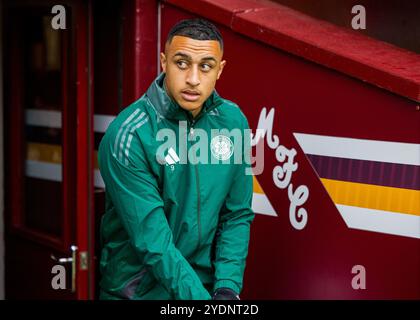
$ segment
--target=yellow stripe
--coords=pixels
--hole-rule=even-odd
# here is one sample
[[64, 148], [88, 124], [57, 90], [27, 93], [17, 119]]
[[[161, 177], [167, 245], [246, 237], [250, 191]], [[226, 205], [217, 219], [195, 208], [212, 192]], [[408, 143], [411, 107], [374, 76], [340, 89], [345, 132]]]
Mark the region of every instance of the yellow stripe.
[[29, 160], [40, 161], [54, 163], [58, 164], [62, 163], [62, 149], [60, 145], [56, 145], [40, 143], [27, 143], [27, 150], [26, 159]]
[[380, 210], [403, 213], [420, 216], [420, 191], [408, 189], [374, 185], [351, 182], [334, 180], [321, 178], [321, 180], [333, 201], [337, 204], [361, 207]]
[[264, 194], [264, 191], [263, 191], [261, 186], [255, 176], [253, 176], [253, 192], [255, 193]]
[[[29, 160], [39, 161], [52, 163], [56, 163], [61, 164], [62, 162], [62, 146], [54, 144], [34, 143], [27, 143], [27, 152], [26, 159]], [[94, 152], [94, 168], [96, 169], [98, 168], [97, 153], [97, 149]]]

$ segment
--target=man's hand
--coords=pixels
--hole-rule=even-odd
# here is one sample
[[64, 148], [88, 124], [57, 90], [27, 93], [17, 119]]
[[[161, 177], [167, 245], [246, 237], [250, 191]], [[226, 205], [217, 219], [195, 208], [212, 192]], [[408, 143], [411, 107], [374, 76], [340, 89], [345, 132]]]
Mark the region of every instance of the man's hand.
[[212, 300], [240, 300], [239, 296], [236, 292], [229, 288], [223, 287], [224, 288], [220, 288], [216, 289], [214, 293], [213, 292]]

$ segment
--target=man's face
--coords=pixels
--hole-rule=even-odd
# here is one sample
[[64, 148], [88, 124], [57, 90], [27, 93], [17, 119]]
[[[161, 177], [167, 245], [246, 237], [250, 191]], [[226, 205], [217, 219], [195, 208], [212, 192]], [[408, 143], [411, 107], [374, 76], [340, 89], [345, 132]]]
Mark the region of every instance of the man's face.
[[217, 40], [196, 40], [182, 36], [174, 36], [170, 44], [167, 43], [165, 47], [165, 53], [161, 53], [161, 62], [162, 70], [166, 73], [165, 82], [168, 93], [183, 109], [191, 111], [194, 117], [200, 112], [203, 104], [211, 94], [215, 86], [216, 82], [219, 78], [226, 63], [222, 58], [223, 53]]

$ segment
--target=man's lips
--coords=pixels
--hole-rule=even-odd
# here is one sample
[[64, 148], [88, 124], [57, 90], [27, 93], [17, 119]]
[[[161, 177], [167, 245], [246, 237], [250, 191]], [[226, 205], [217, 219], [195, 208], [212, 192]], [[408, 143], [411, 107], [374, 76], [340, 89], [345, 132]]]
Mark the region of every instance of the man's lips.
[[183, 90], [185, 91], [181, 91], [181, 96], [182, 96], [184, 100], [191, 101], [195, 101], [199, 99], [200, 95], [200, 93], [196, 91], [190, 90]]

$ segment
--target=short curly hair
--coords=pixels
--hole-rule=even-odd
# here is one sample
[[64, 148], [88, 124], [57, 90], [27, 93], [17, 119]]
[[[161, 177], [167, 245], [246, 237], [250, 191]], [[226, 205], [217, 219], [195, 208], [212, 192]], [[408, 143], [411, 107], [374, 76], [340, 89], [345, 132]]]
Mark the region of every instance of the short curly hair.
[[174, 36], [183, 36], [191, 38], [195, 40], [215, 40], [219, 42], [221, 50], [223, 51], [223, 39], [219, 31], [215, 25], [209, 21], [201, 18], [196, 18], [194, 19], [190, 19], [182, 20], [175, 24], [169, 32], [167, 38], [166, 43], [170, 44]]

